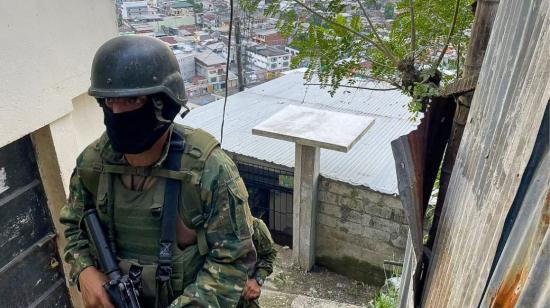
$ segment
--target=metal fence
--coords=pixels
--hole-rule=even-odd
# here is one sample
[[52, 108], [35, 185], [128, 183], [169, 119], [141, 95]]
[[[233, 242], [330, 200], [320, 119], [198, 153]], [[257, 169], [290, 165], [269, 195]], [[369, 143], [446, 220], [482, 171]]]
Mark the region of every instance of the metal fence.
[[246, 184], [249, 194], [249, 203], [253, 216], [260, 218], [264, 221], [269, 228], [276, 243], [283, 245], [292, 246], [292, 217], [293, 213], [292, 209], [293, 201], [293, 173], [273, 166], [268, 166], [246, 162], [236, 161], [240, 174]]

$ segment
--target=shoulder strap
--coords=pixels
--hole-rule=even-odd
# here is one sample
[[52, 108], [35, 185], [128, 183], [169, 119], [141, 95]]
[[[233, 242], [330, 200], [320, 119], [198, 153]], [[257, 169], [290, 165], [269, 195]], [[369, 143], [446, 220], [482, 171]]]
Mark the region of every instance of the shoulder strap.
[[186, 207], [186, 213], [181, 213], [187, 226], [192, 226], [197, 232], [197, 242], [200, 255], [206, 255], [209, 250], [206, 235], [206, 229], [208, 225], [211, 213], [213, 209], [203, 209], [200, 186], [200, 178], [205, 166], [206, 161], [214, 149], [219, 146], [219, 142], [209, 133], [201, 129], [195, 129], [185, 126], [176, 126], [183, 134], [185, 139], [185, 145], [184, 154], [182, 158], [181, 167], [181, 172], [187, 172], [195, 177], [196, 181], [192, 182], [192, 185], [183, 185], [182, 189]]
[[98, 187], [100, 180], [100, 175], [102, 172], [103, 161], [102, 152], [108, 145], [108, 138], [104, 132], [101, 137], [97, 139], [85, 148], [81, 153], [77, 159], [76, 170], [85, 188], [96, 198]]
[[[178, 179], [166, 178], [165, 193], [162, 215], [161, 236], [158, 263], [156, 275], [157, 283], [162, 284], [169, 282], [172, 271], [172, 251], [175, 240], [176, 230], [177, 208], [179, 202], [181, 184]], [[174, 133], [171, 139], [166, 164], [167, 170], [179, 171], [181, 164], [181, 158], [183, 154], [184, 146], [183, 140], [179, 134]]]
[[183, 158], [185, 161], [183, 165], [184, 166], [191, 169], [201, 169], [212, 151], [220, 144], [212, 135], [205, 131], [201, 129], [193, 129], [188, 127], [184, 127], [184, 131], [186, 143], [186, 147], [185, 151], [187, 155]]

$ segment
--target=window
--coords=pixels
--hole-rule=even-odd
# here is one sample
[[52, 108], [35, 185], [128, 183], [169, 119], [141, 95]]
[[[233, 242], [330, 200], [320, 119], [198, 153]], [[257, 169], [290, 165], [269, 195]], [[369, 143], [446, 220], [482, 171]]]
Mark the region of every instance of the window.
[[271, 62], [276, 62], [277, 59], [274, 57], [272, 59], [271, 57]]
[[210, 79], [210, 82], [215, 82], [218, 80], [216, 79], [218, 78], [214, 77]]
[[290, 62], [283, 62], [283, 66], [286, 67], [288, 67], [289, 63]]
[[277, 64], [273, 63], [275, 64], [271, 64], [271, 68], [276, 68]]
[[288, 60], [288, 56], [283, 56], [283, 60]]

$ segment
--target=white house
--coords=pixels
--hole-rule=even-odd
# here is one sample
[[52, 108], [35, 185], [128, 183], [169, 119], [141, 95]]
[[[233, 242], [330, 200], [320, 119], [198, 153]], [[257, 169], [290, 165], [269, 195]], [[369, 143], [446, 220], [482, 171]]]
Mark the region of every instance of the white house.
[[[196, 74], [205, 78], [212, 91], [224, 89], [226, 85], [225, 75], [226, 73], [226, 60], [220, 56], [210, 51], [206, 51], [195, 55], [196, 65]], [[229, 81], [228, 85], [230, 89], [236, 87], [237, 85], [236, 75], [230, 72], [229, 73]]]
[[152, 10], [151, 10], [147, 1], [133, 1], [129, 2], [123, 2], [120, 7], [121, 13], [123, 19], [137, 19], [144, 18], [148, 17], [153, 14]]
[[185, 48], [182, 50], [177, 49], [173, 51], [178, 61], [181, 73], [183, 78], [187, 81], [191, 81], [195, 75], [195, 60], [196, 52], [191, 48]]
[[289, 70], [291, 57], [289, 53], [285, 51], [273, 47], [267, 46], [253, 46], [247, 48], [247, 56], [249, 61], [256, 66], [269, 71], [280, 71]]

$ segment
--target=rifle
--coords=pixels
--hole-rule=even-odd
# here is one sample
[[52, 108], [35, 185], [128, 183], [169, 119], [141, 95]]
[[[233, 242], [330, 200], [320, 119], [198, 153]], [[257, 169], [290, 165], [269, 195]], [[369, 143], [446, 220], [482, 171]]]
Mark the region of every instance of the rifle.
[[109, 246], [98, 218], [96, 209], [89, 209], [84, 212], [83, 219], [90, 238], [96, 250], [100, 265], [104, 273], [109, 277], [109, 281], [104, 284], [103, 286], [109, 295], [112, 303], [118, 308], [140, 308], [138, 297], [139, 297], [139, 278], [134, 275], [123, 275], [118, 267], [116, 260]]

